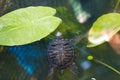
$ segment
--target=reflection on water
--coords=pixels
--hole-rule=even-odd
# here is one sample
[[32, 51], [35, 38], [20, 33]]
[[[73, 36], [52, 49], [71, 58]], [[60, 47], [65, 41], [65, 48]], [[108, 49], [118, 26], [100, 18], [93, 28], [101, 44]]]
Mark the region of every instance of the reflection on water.
[[8, 51], [12, 52], [10, 53], [14, 55], [15, 55], [16, 58], [18, 62], [30, 75], [33, 74], [34, 70], [36, 69], [38, 64], [39, 64], [41, 63], [37, 61], [37, 59], [42, 58], [42, 54], [43, 54], [40, 49], [39, 45], [32, 44], [28, 44], [28, 45], [19, 46], [7, 47]]
[[41, 76], [39, 75], [46, 76], [47, 74], [47, 69], [48, 71], [47, 66], [46, 62], [47, 63], [45, 56], [45, 51], [44, 53], [45, 46], [43, 45], [46, 45], [42, 43], [44, 42], [39, 42], [40, 41], [30, 44], [19, 46], [14, 46], [6, 47], [9, 52], [10, 53], [15, 56], [16, 59], [19, 65], [25, 70], [27, 74], [25, 77], [30, 76], [30, 79], [33, 80], [37, 80], [38, 75]]

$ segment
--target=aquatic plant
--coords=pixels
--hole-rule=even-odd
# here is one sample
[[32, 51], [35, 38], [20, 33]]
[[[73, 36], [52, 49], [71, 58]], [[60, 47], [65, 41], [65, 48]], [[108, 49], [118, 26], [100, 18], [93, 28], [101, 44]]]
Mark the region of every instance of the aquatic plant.
[[61, 22], [61, 19], [57, 17], [54, 16], [56, 12], [56, 10], [55, 9], [50, 7], [41, 6], [31, 7], [33, 6], [25, 8], [18, 9], [14, 11], [8, 13], [0, 17], [0, 45], [12, 46], [15, 45], [21, 45], [34, 42], [35, 41], [39, 40], [45, 37], [55, 30]]
[[[120, 20], [120, 13], [116, 13], [116, 11], [120, 3], [120, 0], [118, 0], [116, 5], [112, 13], [108, 13], [101, 16], [94, 22], [88, 34], [88, 39], [89, 43], [88, 43], [87, 47], [94, 47], [99, 45], [105, 42], [108, 42], [115, 51], [119, 54], [120, 54], [120, 49], [119, 51], [120, 47], [119, 49], [120, 46], [119, 43], [120, 39], [119, 41], [120, 37], [119, 39], [120, 33], [119, 34], [120, 28], [120, 22], [119, 24]], [[114, 68], [106, 63], [103, 62], [97, 59], [89, 58], [93, 56], [88, 56], [88, 60], [93, 60], [93, 61], [102, 65], [110, 69], [120, 75], [120, 71]]]
[[109, 14], [105, 14], [101, 16], [95, 21], [90, 30], [88, 34], [88, 39], [90, 43], [89, 45], [88, 43], [88, 47], [93, 47], [101, 44], [105, 42], [105, 41], [109, 41], [111, 37], [117, 33], [120, 29], [120, 22], [119, 24], [120, 20], [120, 14], [118, 13], [107, 13]]

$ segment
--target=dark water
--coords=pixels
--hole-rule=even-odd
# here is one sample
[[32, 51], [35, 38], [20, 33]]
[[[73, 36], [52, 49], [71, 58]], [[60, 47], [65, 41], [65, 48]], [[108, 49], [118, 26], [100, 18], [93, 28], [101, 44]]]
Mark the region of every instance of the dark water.
[[30, 44], [19, 46], [5, 47], [5, 49], [2, 49], [0, 53], [0, 80], [32, 80], [31, 77], [35, 77], [37, 80], [120, 80], [120, 75], [119, 75], [113, 71], [106, 67], [100, 64], [93, 61], [89, 61], [85, 58], [89, 55], [93, 55], [95, 58], [104, 62], [119, 70], [120, 70], [120, 56], [115, 53], [109, 45], [108, 43], [103, 44], [97, 47], [91, 48], [85, 48], [87, 41], [88, 40], [84, 39], [75, 45], [76, 55], [76, 63], [79, 69], [79, 74], [75, 74], [69, 69], [64, 70], [63, 74], [61, 74], [61, 72], [56, 70], [50, 78], [48, 79], [47, 76], [49, 68], [47, 63], [46, 56], [46, 48], [49, 41], [48, 38], [52, 38], [56, 37], [54, 35], [57, 30], [58, 30], [62, 32], [64, 37], [67, 38], [74, 38], [78, 37], [79, 34], [85, 34], [91, 26], [94, 21], [102, 14], [112, 12], [116, 3], [117, 0], [78, 0], [78, 1], [81, 5], [83, 10], [89, 13], [90, 13], [91, 17], [84, 23], [82, 24], [78, 22], [76, 18], [75, 13], [71, 4], [69, 4], [69, 0], [1, 0], [0, 5], [0, 11], [1, 15], [2, 15], [16, 9], [29, 6], [50, 6], [56, 8], [57, 12], [57, 14], [56, 15], [60, 17], [63, 21], [56, 31], [52, 33], [52, 34], [40, 41], [35, 42]]

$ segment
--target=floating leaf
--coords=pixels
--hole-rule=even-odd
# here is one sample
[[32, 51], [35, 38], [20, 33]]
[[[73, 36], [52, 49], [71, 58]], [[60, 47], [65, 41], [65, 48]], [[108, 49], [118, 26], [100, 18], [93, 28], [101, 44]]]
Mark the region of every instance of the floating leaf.
[[105, 42], [105, 41], [109, 41], [112, 36], [117, 33], [120, 29], [120, 14], [118, 13], [108, 13], [110, 14], [106, 14], [100, 17], [95, 21], [90, 30], [88, 34], [88, 39], [90, 43], [86, 46], [90, 47], [93, 47], [101, 44]]
[[22, 8], [11, 12], [1, 17], [0, 18], [0, 45], [5, 45], [10, 46], [17, 45], [21, 45], [33, 42], [41, 39], [45, 37], [55, 30], [58, 26], [60, 24], [61, 20], [60, 18], [54, 16], [56, 12], [56, 10], [54, 8], [41, 6], [36, 6], [38, 7], [32, 7]]

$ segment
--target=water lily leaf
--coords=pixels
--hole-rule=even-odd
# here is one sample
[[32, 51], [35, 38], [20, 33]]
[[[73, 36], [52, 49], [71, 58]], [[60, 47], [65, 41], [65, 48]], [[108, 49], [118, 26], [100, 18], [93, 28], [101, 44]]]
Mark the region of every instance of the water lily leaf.
[[87, 46], [89, 47], [93, 47], [101, 44], [105, 42], [105, 41], [109, 41], [112, 36], [117, 33], [120, 29], [120, 14], [118, 13], [107, 13], [109, 14], [105, 14], [101, 16], [95, 21], [90, 30], [88, 34], [88, 39], [90, 43], [89, 42]]
[[33, 42], [41, 39], [45, 37], [55, 30], [61, 22], [61, 19], [57, 17], [54, 16], [56, 12], [57, 11], [53, 8], [49, 7], [38, 6], [36, 7], [32, 7], [22, 8], [11, 12], [1, 17], [0, 18], [0, 45], [5, 45], [10, 46], [17, 45], [21, 45]]

